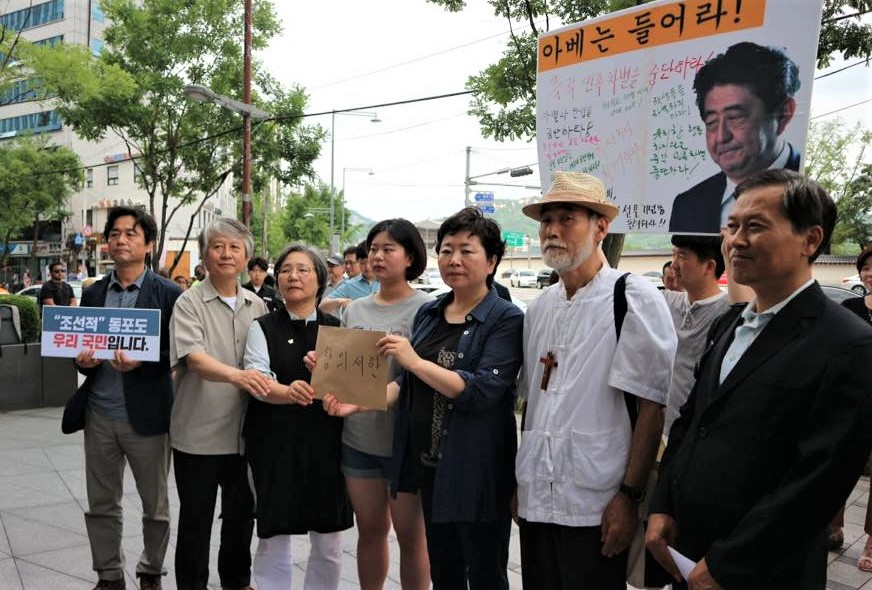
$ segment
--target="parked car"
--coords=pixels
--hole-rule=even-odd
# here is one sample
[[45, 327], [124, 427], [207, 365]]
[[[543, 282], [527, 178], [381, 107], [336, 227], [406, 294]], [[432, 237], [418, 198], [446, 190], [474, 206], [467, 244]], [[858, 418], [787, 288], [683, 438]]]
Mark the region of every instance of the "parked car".
[[513, 287], [537, 287], [537, 275], [533, 270], [527, 269], [514, 270], [510, 277], [510, 285]]
[[[38, 295], [42, 287], [42, 284], [37, 284], [24, 288], [15, 294], [30, 297], [34, 302], [38, 303]], [[82, 288], [82, 282], [67, 282], [72, 288], [77, 302], [81, 302]]]
[[821, 285], [822, 290], [827, 297], [834, 302], [840, 304], [844, 300], [862, 296], [857, 292], [852, 290], [844, 289], [840, 287], [825, 285]]
[[551, 285], [551, 276], [554, 271], [549, 268], [544, 268], [539, 271], [536, 276], [536, 283], [538, 288], [543, 289], [543, 288]]
[[843, 288], [848, 289], [856, 293], [861, 296], [866, 294], [866, 290], [860, 279], [859, 274], [857, 274], [847, 277], [841, 279], [841, 283]]
[[665, 288], [664, 284], [662, 280], [662, 273], [659, 271], [649, 271], [642, 274], [642, 276], [652, 282], [657, 288], [661, 290]]
[[427, 285], [444, 285], [444, 282], [438, 269], [428, 268], [424, 272], [418, 279], [419, 283]]

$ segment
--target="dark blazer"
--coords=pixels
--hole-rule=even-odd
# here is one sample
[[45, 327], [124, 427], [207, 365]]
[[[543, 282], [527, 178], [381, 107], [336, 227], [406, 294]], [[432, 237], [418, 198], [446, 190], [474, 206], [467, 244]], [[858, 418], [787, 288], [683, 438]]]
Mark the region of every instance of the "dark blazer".
[[276, 309], [282, 309], [285, 307], [278, 302], [276, 289], [264, 282], [259, 292], [256, 292], [251, 282], [250, 281], [242, 285], [242, 287], [252, 292], [255, 292], [264, 302], [270, 311], [274, 311]]
[[695, 561], [705, 557], [712, 576], [723, 588], [761, 589], [765, 588], [822, 589], [826, 586], [827, 546], [826, 525], [852, 491], [872, 445], [872, 330], [847, 310], [828, 300], [816, 283], [802, 291], [771, 320], [741, 358], [722, 384], [718, 384], [721, 363], [741, 319], [737, 313], [723, 315], [711, 328], [708, 351], [702, 356], [697, 383], [670, 433], [657, 487], [651, 499], [650, 512], [673, 515], [678, 525], [677, 549]]
[[[719, 172], [675, 197], [672, 208], [669, 225], [669, 233], [685, 232], [694, 233], [720, 233], [721, 205], [726, 187], [726, 177], [723, 172]], [[790, 153], [785, 168], [798, 172], [801, 154], [794, 150], [793, 146], [789, 144]]]
[[[126, 409], [131, 426], [139, 434], [145, 436], [167, 433], [169, 429], [171, 405], [173, 397], [169, 358], [169, 323], [175, 301], [183, 293], [177, 284], [158, 275], [149, 269], [146, 273], [135, 306], [139, 308], [161, 310], [160, 359], [156, 362], [145, 362], [138, 368], [123, 374], [124, 393]], [[63, 432], [73, 432], [84, 427], [84, 414], [87, 407], [87, 397], [98, 369], [79, 369], [87, 378], [65, 408]], [[104, 307], [111, 274], [104, 277], [83, 291], [81, 305], [87, 307]]]
[[[465, 329], [458, 342], [458, 358], [454, 368], [465, 381], [466, 390], [448, 402], [435, 477], [431, 511], [433, 523], [498, 521], [508, 516], [511, 497], [515, 487], [514, 466], [517, 443], [516, 424], [514, 415], [515, 381], [522, 362], [523, 313], [517, 306], [500, 298], [494, 288], [467, 316]], [[413, 475], [413, 457], [409, 457], [407, 444], [410, 434], [412, 382], [405, 370], [400, 375], [400, 393], [396, 408], [393, 444], [393, 469], [391, 485], [393, 492], [415, 489]], [[445, 308], [453, 299], [453, 292], [423, 305], [416, 314], [411, 342], [416, 347], [439, 327]]]

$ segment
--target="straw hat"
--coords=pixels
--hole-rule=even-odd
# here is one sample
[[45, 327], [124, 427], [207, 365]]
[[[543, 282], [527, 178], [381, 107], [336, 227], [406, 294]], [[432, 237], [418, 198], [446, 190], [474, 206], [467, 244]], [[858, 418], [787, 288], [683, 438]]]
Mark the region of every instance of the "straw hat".
[[541, 217], [541, 210], [544, 205], [554, 203], [579, 205], [594, 211], [611, 221], [618, 215], [619, 210], [616, 204], [607, 198], [603, 183], [597, 177], [583, 173], [557, 171], [554, 176], [553, 183], [549, 190], [536, 202], [523, 207], [522, 212], [529, 217], [538, 221]]

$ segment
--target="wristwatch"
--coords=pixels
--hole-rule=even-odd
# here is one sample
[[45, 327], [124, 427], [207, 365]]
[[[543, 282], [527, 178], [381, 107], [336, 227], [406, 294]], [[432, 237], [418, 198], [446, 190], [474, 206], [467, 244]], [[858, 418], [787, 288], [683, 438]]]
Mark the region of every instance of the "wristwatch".
[[619, 491], [628, 497], [633, 503], [640, 504], [645, 499], [646, 491], [644, 487], [635, 487], [622, 483], [620, 484]]

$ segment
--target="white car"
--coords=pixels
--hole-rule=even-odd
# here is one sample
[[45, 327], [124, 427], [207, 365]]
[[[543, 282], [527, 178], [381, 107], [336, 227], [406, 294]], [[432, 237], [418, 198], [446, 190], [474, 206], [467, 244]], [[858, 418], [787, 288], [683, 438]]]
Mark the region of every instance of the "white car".
[[[412, 287], [427, 292], [437, 298], [443, 296], [451, 291], [451, 288], [444, 284], [435, 290], [430, 290], [419, 287]], [[511, 302], [514, 304], [526, 314], [527, 304], [513, 295], [511, 297]]]
[[841, 279], [841, 283], [842, 287], [850, 290], [856, 293], [861, 296], [866, 295], [866, 290], [861, 280], [860, 281], [859, 273], [851, 276], [847, 277]]
[[440, 286], [445, 284], [438, 269], [427, 268], [418, 279], [419, 283], [429, 285], [438, 285]]
[[510, 276], [510, 285], [513, 287], [526, 287], [533, 288], [537, 287], [537, 276], [535, 271], [528, 269], [514, 270]]
[[[16, 295], [22, 295], [31, 298], [33, 301], [38, 303], [38, 295], [42, 287], [41, 283], [36, 285], [32, 285], [17, 292]], [[81, 302], [82, 288], [82, 282], [67, 282], [72, 288], [77, 302]]]

